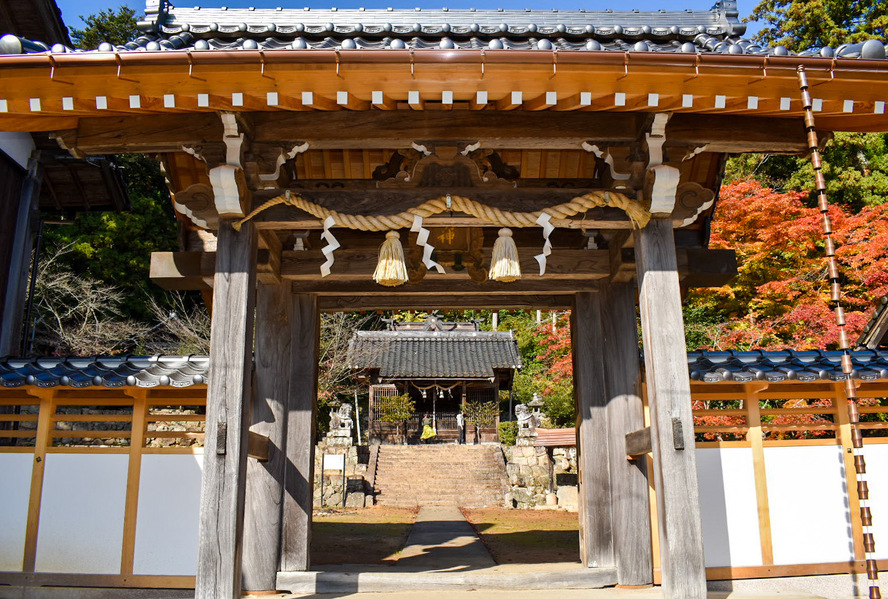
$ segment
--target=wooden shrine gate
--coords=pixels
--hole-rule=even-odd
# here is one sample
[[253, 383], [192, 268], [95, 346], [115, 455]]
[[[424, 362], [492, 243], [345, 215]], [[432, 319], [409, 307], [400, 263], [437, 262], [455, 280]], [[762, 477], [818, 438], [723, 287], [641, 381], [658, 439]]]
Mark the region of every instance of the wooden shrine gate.
[[[681, 310], [682, 288], [723, 284], [736, 270], [733, 251], [708, 249], [708, 227], [726, 154], [744, 152], [803, 153], [809, 151], [794, 69], [806, 64], [823, 130], [885, 131], [885, 45], [855, 45], [854, 57], [772, 55], [735, 42], [742, 30], [734, 2], [722, 0], [711, 10], [674, 13], [576, 13], [565, 24], [558, 13], [509, 13], [515, 22], [537, 21], [515, 29], [496, 11], [439, 11], [430, 22], [411, 11], [220, 11], [173, 8], [165, 0], [148, 0], [143, 28], [153, 36], [93, 52], [49, 52], [31, 41], [5, 36], [0, 59], [0, 131], [48, 132], [75, 156], [130, 152], [160, 155], [182, 226], [183, 251], [152, 256], [152, 277], [163, 286], [204, 290], [213, 314], [196, 594], [200, 598], [240, 597], [241, 589], [273, 590], [278, 573], [309, 568], [319, 316], [324, 311], [395, 309], [571, 309], [578, 424], [581, 557], [587, 567], [614, 568], [616, 584], [637, 585], [652, 581], [651, 532], [646, 523], [648, 475], [655, 481], [664, 595], [703, 599], [706, 590], [690, 391]], [[643, 428], [635, 305], [641, 315], [653, 472], [626, 460], [625, 435]], [[373, 283], [378, 249], [389, 231], [400, 231], [409, 283], [389, 287]], [[523, 277], [510, 282], [487, 279], [494, 248], [510, 227]], [[248, 429], [268, 438], [270, 459], [262, 463], [247, 460]]]

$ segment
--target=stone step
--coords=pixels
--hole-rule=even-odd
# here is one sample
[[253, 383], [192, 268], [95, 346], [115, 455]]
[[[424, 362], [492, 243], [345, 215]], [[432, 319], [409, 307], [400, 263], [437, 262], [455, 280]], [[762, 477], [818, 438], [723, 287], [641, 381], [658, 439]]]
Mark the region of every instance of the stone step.
[[507, 479], [500, 448], [496, 446], [447, 445], [391, 446], [386, 445], [379, 448], [375, 483], [376, 501], [382, 505], [411, 507], [421, 505], [458, 505], [468, 507], [495, 506], [503, 505]]

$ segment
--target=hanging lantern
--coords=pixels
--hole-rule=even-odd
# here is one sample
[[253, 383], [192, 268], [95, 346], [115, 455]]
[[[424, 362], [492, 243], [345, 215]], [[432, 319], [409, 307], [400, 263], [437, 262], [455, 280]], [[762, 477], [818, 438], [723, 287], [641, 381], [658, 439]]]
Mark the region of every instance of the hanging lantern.
[[489, 279], [502, 282], [512, 282], [521, 278], [520, 264], [519, 264], [517, 248], [513, 239], [511, 229], [507, 228], [501, 228], [498, 233], [499, 236], [493, 247], [492, 264], [489, 273]]
[[381, 285], [393, 287], [400, 285], [406, 282], [408, 278], [403, 248], [399, 240], [400, 236], [397, 231], [389, 231], [386, 235], [386, 239], [380, 249], [378, 263], [373, 276], [374, 281]]

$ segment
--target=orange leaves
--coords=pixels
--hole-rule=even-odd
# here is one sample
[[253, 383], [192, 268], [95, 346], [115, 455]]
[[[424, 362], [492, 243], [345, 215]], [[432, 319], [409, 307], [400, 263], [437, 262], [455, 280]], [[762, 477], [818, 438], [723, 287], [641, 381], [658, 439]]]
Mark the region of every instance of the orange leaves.
[[[716, 323], [709, 337], [712, 348], [776, 348], [793, 347], [799, 349], [836, 347], [838, 330], [828, 303], [828, 286], [820, 210], [804, 205], [806, 194], [795, 192], [777, 192], [750, 178], [723, 186], [712, 226], [711, 247], [736, 249], [739, 263], [738, 275], [732, 283], [720, 289], [698, 290], [689, 295], [689, 302], [706, 307]], [[853, 340], [868, 320], [868, 311], [874, 301], [888, 292], [888, 205], [876, 205], [851, 216], [835, 205], [829, 208], [842, 274], [841, 280], [849, 337]]]

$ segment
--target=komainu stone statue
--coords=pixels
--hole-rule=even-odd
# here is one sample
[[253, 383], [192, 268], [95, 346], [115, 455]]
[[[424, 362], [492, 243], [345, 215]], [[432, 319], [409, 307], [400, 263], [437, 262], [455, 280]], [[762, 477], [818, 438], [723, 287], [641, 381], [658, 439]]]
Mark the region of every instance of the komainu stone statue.
[[354, 423], [352, 417], [352, 412], [353, 408], [350, 404], [344, 403], [335, 411], [331, 412], [329, 430], [327, 434], [327, 438], [341, 439], [351, 441], [352, 431]]

